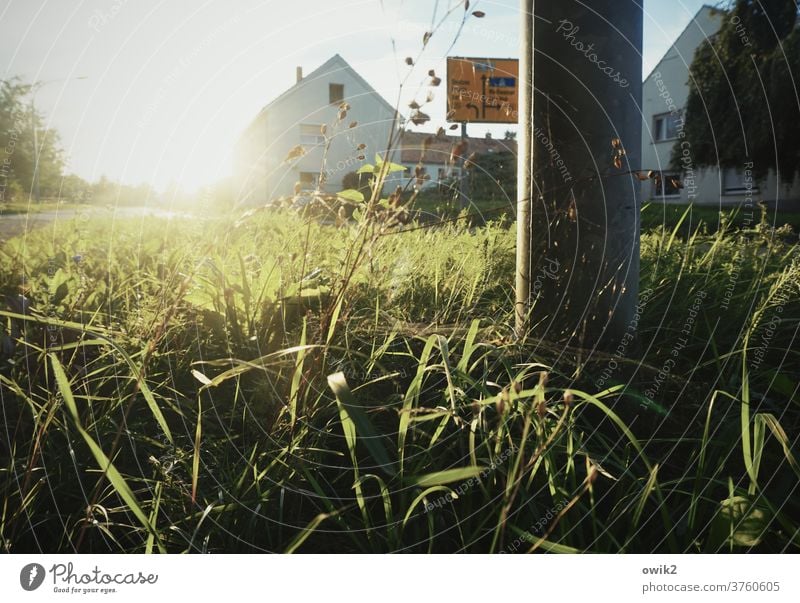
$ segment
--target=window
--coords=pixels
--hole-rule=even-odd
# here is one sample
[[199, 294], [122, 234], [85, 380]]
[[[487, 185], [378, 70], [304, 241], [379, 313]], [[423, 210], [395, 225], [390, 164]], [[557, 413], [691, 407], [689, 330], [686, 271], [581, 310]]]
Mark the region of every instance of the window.
[[324, 144], [325, 140], [323, 133], [322, 135], [321, 125], [309, 124], [300, 124], [300, 143], [303, 145], [309, 145], [314, 146]]
[[299, 181], [301, 190], [315, 190], [317, 187], [317, 183], [319, 175], [318, 173], [308, 172], [300, 172], [299, 177]]
[[342, 84], [331, 83], [329, 86], [329, 100], [330, 104], [340, 104], [344, 99], [344, 85]]
[[654, 178], [653, 190], [654, 197], [679, 197], [681, 194], [681, 183], [680, 181], [681, 175], [678, 173], [663, 172], [660, 178]]
[[758, 186], [753, 180], [752, 173], [746, 174], [742, 171], [731, 168], [727, 168], [722, 171], [722, 177], [723, 193], [727, 195], [743, 195], [757, 193], [759, 192]]
[[654, 116], [653, 133], [653, 141], [658, 142], [672, 140], [677, 138], [680, 130], [683, 128], [683, 116], [679, 113], [667, 113]]

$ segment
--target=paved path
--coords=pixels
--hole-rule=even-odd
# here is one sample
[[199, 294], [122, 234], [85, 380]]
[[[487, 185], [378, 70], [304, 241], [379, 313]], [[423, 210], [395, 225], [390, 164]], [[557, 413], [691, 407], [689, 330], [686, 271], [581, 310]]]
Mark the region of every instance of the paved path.
[[124, 207], [115, 209], [101, 208], [95, 208], [69, 209], [43, 212], [39, 213], [0, 215], [0, 240], [5, 240], [43, 226], [58, 220], [70, 220], [78, 215], [88, 215], [92, 217], [113, 217], [117, 219], [138, 218], [149, 216], [168, 218], [186, 217], [190, 215], [184, 212], [177, 212], [157, 208], [137, 207]]

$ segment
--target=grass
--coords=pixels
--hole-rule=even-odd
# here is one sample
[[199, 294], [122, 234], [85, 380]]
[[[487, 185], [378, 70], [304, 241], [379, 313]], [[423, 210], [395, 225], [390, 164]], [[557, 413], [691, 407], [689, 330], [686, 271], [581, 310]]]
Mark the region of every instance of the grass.
[[[696, 227], [686, 233], [657, 224], [642, 234], [640, 338], [622, 356], [584, 353], [512, 336], [514, 230], [501, 222], [470, 229], [460, 223], [399, 233], [318, 225], [289, 214], [255, 215], [244, 221], [66, 220], [0, 248], [0, 290], [8, 299], [0, 385], [3, 412], [0, 445], [0, 538], [6, 552], [103, 552], [642, 552], [796, 551], [800, 548], [797, 451], [800, 408], [797, 330], [800, 325], [800, 250], [762, 225], [749, 229]], [[31, 305], [22, 314], [21, 291]]]
[[[708, 205], [693, 205], [683, 227], [689, 233], [701, 223], [705, 224], [709, 232], [715, 232], [723, 226], [738, 228], [751, 229], [763, 220], [761, 215], [764, 210], [763, 222], [774, 228], [779, 228], [788, 224], [795, 233], [800, 232], [800, 212], [761, 208], [760, 206], [748, 206], [742, 204], [732, 207], [726, 206], [721, 212], [719, 207]], [[683, 204], [667, 204], [652, 200], [642, 215], [642, 230], [649, 230], [662, 226], [671, 230], [678, 224], [684, 214], [690, 206]]]

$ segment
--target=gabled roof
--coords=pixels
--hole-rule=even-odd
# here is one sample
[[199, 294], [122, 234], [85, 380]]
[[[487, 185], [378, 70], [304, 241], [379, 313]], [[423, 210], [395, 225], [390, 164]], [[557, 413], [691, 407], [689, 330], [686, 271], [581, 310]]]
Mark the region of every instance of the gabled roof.
[[316, 69], [304, 77], [265, 106], [261, 110], [257, 116], [260, 116], [283, 99], [296, 91], [301, 89], [310, 82], [329, 74], [344, 70], [348, 70], [353, 77], [390, 112], [394, 112], [396, 108], [387, 101], [343, 58], [337, 53]]
[[718, 13], [724, 15], [727, 11], [718, 7], [706, 4], [704, 4], [697, 12], [693, 18], [689, 22], [667, 50], [648, 75], [643, 81], [643, 83], [648, 81], [655, 72], [659, 71], [661, 66], [664, 61], [674, 50], [683, 37], [692, 26], [697, 24], [698, 17], [704, 12], [708, 12], [712, 14]]

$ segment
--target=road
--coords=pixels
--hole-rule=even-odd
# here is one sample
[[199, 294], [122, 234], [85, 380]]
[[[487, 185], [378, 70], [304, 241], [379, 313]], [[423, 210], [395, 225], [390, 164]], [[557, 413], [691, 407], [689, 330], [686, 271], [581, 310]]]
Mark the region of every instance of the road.
[[158, 208], [136, 207], [110, 208], [100, 207], [94, 208], [69, 209], [37, 213], [0, 215], [0, 241], [5, 240], [43, 226], [58, 220], [70, 220], [79, 215], [87, 215], [93, 217], [112, 217], [116, 219], [138, 218], [149, 216], [171, 219], [191, 216], [196, 217], [185, 212], [170, 211]]

